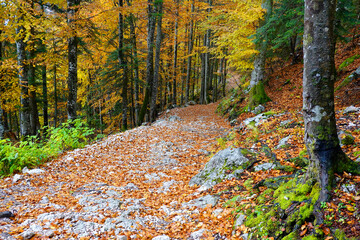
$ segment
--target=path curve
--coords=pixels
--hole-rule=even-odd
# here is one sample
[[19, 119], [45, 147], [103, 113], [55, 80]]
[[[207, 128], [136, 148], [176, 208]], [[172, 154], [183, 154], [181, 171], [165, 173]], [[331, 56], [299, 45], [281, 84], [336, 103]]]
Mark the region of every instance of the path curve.
[[150, 126], [143, 126], [121, 133], [110, 136], [103, 140], [84, 148], [68, 152], [59, 158], [46, 164], [39, 169], [0, 180], [0, 211], [10, 210], [15, 213], [15, 217], [10, 219], [0, 219], [0, 239], [48, 239], [179, 239], [223, 239], [231, 233], [232, 220], [228, 220], [230, 215], [216, 206], [217, 199], [205, 192], [198, 191], [196, 187], [189, 187], [188, 182], [205, 164], [218, 138], [225, 135], [230, 127], [226, 121], [215, 114], [216, 104], [208, 104], [174, 109], [168, 112]]

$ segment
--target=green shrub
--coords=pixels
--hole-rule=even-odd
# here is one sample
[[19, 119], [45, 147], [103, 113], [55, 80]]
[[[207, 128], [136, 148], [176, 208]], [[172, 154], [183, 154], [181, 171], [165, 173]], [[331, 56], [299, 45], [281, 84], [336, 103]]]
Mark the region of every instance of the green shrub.
[[92, 129], [88, 128], [86, 124], [79, 119], [72, 121], [68, 121], [58, 128], [49, 128], [46, 132], [47, 140], [40, 140], [33, 136], [27, 138], [27, 139], [16, 144], [11, 143], [9, 140], [0, 140], [0, 176], [8, 175], [20, 170], [25, 167], [32, 167], [39, 165], [56, 156], [63, 151], [78, 148], [84, 147], [88, 141], [87, 137], [93, 133]]

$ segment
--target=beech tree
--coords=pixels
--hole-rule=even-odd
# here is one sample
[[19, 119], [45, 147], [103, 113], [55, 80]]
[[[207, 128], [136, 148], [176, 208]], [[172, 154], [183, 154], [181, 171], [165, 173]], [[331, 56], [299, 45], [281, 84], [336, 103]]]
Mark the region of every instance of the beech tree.
[[67, 23], [71, 30], [71, 34], [68, 40], [68, 100], [67, 104], [68, 120], [72, 120], [76, 119], [77, 115], [76, 110], [77, 112], [77, 83], [78, 79], [77, 70], [77, 57], [78, 39], [76, 34], [75, 25], [77, 8], [81, 0], [67, 0]]
[[315, 0], [305, 0], [304, 35], [304, 66], [303, 89], [303, 105], [305, 128], [305, 142], [308, 152], [310, 160], [310, 164], [308, 168], [306, 180], [314, 184], [319, 184], [320, 194], [314, 209], [314, 213], [317, 220], [317, 224], [321, 224], [323, 220], [320, 211], [320, 203], [329, 200], [329, 192], [334, 182], [334, 173], [341, 173], [344, 171], [360, 174], [360, 166], [348, 158], [341, 149], [337, 133], [334, 105], [334, 85], [336, 78], [336, 72], [334, 59], [335, 47], [334, 24], [335, 17], [336, 1], [330, 0], [319, 1]]

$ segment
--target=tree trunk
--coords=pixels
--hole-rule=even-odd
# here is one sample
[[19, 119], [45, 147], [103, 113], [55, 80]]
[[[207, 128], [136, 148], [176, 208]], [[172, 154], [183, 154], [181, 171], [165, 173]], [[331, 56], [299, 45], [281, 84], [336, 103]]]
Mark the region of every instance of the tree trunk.
[[160, 54], [162, 38], [162, 14], [163, 2], [162, 0], [158, 0], [155, 6], [156, 6], [157, 18], [157, 32], [156, 41], [155, 64], [154, 77], [152, 89], [151, 103], [150, 106], [150, 122], [152, 122], [156, 120], [156, 104], [158, 88], [159, 79], [160, 63]]
[[[30, 64], [28, 66], [28, 82], [30, 89], [29, 93], [30, 101], [30, 116], [31, 134], [33, 135], [37, 135], [38, 131], [40, 128], [39, 114], [38, 112], [36, 91], [35, 74], [35, 65], [36, 67], [35, 58], [35, 44], [34, 40], [35, 32], [33, 25], [32, 27], [31, 25], [30, 30], [32, 40], [30, 42], [29, 60]], [[33, 6], [30, 7], [33, 8]]]
[[132, 15], [130, 17], [130, 32], [132, 48], [134, 65], [134, 87], [135, 115], [135, 124], [139, 123], [138, 122], [139, 114], [139, 66], [137, 52], [136, 32], [135, 31], [135, 17], [136, 16]]
[[1, 140], [4, 136], [5, 130], [4, 112], [0, 104], [0, 138]]
[[[127, 109], [128, 101], [127, 97], [128, 85], [128, 80], [127, 63], [125, 55], [124, 44], [124, 17], [120, 10], [119, 15], [118, 31], [119, 35], [118, 55], [118, 59], [120, 67], [122, 71], [122, 87], [123, 85], [122, 92], [122, 131], [127, 130], [128, 126], [127, 125]], [[119, 0], [119, 6], [123, 8], [123, 0]]]
[[148, 51], [146, 69], [146, 87], [144, 101], [141, 109], [139, 115], [139, 120], [138, 125], [140, 125], [144, 120], [144, 119], [147, 109], [151, 95], [151, 91], [153, 82], [154, 72], [154, 65], [153, 58], [154, 54], [153, 49], [155, 31], [156, 19], [156, 15], [154, 11], [153, 2], [153, 0], [148, 0], [148, 28], [147, 45]]
[[[188, 59], [187, 63], [186, 82], [186, 87], [185, 102], [186, 104], [189, 100], [190, 88], [191, 66], [192, 68], [191, 62], [192, 64], [192, 56], [191, 56], [193, 48], [194, 40], [194, 20], [192, 19], [191, 18], [190, 23], [189, 39], [188, 48]], [[193, 0], [191, 6], [191, 13], [193, 14], [195, 10], [195, 0]]]
[[47, 75], [46, 65], [43, 65], [42, 68], [42, 74], [43, 92], [43, 115], [44, 125], [46, 128], [49, 124], [48, 109], [48, 103], [47, 90], [48, 92], [47, 85], [47, 79], [46, 75]]
[[337, 133], [334, 106], [334, 83], [336, 79], [336, 72], [334, 58], [335, 45], [334, 24], [336, 1], [326, 0], [320, 2], [315, 0], [305, 0], [304, 57], [303, 98], [304, 119], [305, 125], [305, 142], [308, 151], [310, 162], [308, 169], [306, 178], [311, 184], [315, 182], [320, 184], [320, 195], [315, 206], [314, 213], [317, 220], [317, 224], [321, 224], [323, 221], [320, 211], [320, 203], [329, 200], [329, 191], [334, 183], [334, 173], [346, 170], [355, 173], [360, 174], [360, 167], [354, 162], [347, 158], [340, 147]]
[[67, 0], [67, 23], [70, 28], [72, 32], [71, 36], [68, 39], [68, 92], [67, 111], [68, 119], [73, 120], [77, 118], [77, 83], [78, 79], [77, 72], [77, 54], [78, 40], [76, 32], [76, 28], [75, 24], [76, 18], [77, 8], [81, 0]]
[[173, 104], [176, 105], [177, 103], [177, 68], [178, 42], [178, 26], [179, 8], [178, 10], [179, 4], [179, 0], [174, 0], [176, 5], [176, 16], [175, 20], [174, 39], [174, 46], [173, 65], [173, 97]]
[[[256, 55], [254, 63], [254, 68], [251, 74], [249, 98], [247, 106], [247, 110], [249, 111], [260, 104], [270, 101], [270, 98], [266, 94], [264, 88], [265, 72], [266, 54], [268, 43], [266, 33], [265, 36], [257, 47], [259, 53]], [[269, 17], [271, 16], [272, 12], [273, 0], [266, 0], [263, 5], [263, 8], [267, 11], [266, 14], [265, 20], [261, 21], [259, 25], [264, 25]]]
[[54, 89], [54, 125], [55, 129], [57, 127], [58, 115], [58, 103], [57, 86], [57, 67], [55, 62], [54, 64], [53, 69], [53, 73]]
[[[28, 78], [26, 61], [25, 42], [24, 43], [25, 35], [25, 28], [21, 25], [16, 29], [17, 39], [16, 44], [17, 52], [17, 56], [19, 76], [19, 84], [21, 89], [20, 102], [20, 133], [23, 137], [31, 135], [30, 112], [30, 101], [28, 87]], [[20, 11], [20, 16], [17, 22], [22, 22], [24, 19], [23, 15]]]

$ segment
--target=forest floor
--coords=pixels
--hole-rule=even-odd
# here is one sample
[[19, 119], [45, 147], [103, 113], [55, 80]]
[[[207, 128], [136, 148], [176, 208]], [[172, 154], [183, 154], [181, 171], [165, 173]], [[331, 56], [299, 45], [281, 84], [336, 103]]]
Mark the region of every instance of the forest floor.
[[215, 153], [216, 140], [228, 133], [230, 126], [226, 121], [215, 114], [217, 103], [204, 106], [197, 105], [171, 110], [150, 126], [143, 126], [121, 133], [110, 136], [94, 144], [67, 153], [35, 170], [26, 170], [20, 174], [0, 180], [0, 211], [10, 210], [16, 215], [12, 219], [0, 219], [0, 238], [7, 239], [19, 238], [30, 239], [44, 239], [52, 237], [54, 239], [127, 239], [126, 235], [138, 239], [149, 239], [161, 235], [168, 236], [175, 239], [185, 239], [192, 236], [196, 239], [196, 234], [201, 236], [231, 236], [233, 217], [230, 210], [220, 210], [223, 202], [220, 197], [213, 197], [207, 192], [196, 191], [198, 187], [189, 187], [188, 182], [207, 161], [209, 154]]
[[[239, 239], [251, 230], [243, 224], [234, 225], [240, 205], [242, 210], [252, 209], [258, 204], [257, 197], [267, 189], [263, 186], [253, 188], [266, 178], [288, 175], [300, 169], [291, 160], [305, 153], [303, 140], [304, 130], [301, 110], [302, 100], [302, 64], [286, 64], [275, 68], [265, 88], [272, 101], [265, 105], [267, 114], [261, 119], [256, 127], [247, 127], [243, 124], [245, 119], [256, 116], [252, 113], [244, 113], [237, 120], [238, 124], [232, 128], [227, 120], [218, 116], [215, 111], [218, 104], [198, 105], [173, 109], [165, 113], [153, 124], [139, 127], [125, 132], [112, 135], [82, 149], [66, 152], [56, 159], [32, 170], [24, 169], [23, 172], [0, 180], [0, 211], [12, 211], [15, 216], [10, 218], [0, 218], [0, 239], [154, 239], [158, 240], [177, 239]], [[189, 180], [198, 173], [215, 153], [229, 147], [240, 147], [258, 153], [255, 166], [276, 160], [283, 166], [290, 167], [293, 171], [286, 171], [273, 168], [254, 171], [244, 171], [240, 178], [226, 180], [207, 190], [202, 191], [198, 186], [189, 187]], [[348, 237], [357, 237], [360, 230], [360, 177], [346, 174], [337, 176], [337, 186], [332, 193], [331, 201], [324, 207], [324, 217], [326, 221], [322, 228], [327, 240], [333, 239], [331, 230], [337, 228], [343, 229]], [[342, 147], [347, 155], [354, 160], [360, 161], [360, 121], [359, 112], [345, 112], [345, 108], [352, 105], [360, 108], [360, 78], [335, 93], [338, 130], [346, 131], [354, 137], [354, 143]], [[337, 68], [345, 59], [360, 53], [359, 38], [356, 43], [340, 46], [337, 57]], [[341, 72], [338, 83], [360, 65], [360, 57]], [[306, 236], [313, 228], [312, 224], [305, 222], [301, 229], [302, 236]], [[271, 151], [271, 157], [263, 151], [265, 145]], [[242, 196], [240, 201], [228, 201], [238, 196]], [[268, 201], [273, 201], [269, 194]], [[240, 84], [233, 82], [233, 86]]]

